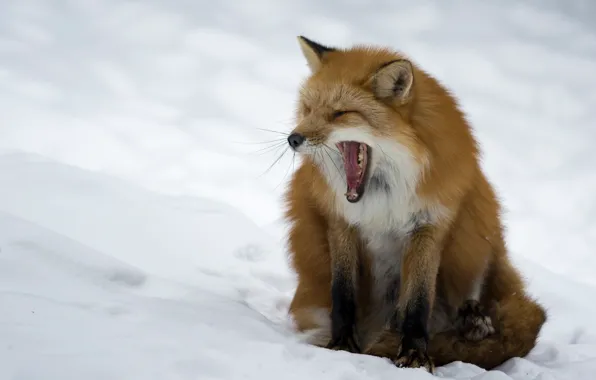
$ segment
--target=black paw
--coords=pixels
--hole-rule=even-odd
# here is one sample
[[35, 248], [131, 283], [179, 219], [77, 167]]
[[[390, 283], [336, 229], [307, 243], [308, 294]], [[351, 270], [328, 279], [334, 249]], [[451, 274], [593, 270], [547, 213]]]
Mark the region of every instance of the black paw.
[[470, 341], [478, 341], [483, 339], [490, 335], [495, 333], [491, 317], [483, 310], [482, 306], [478, 301], [468, 300], [459, 308], [456, 323], [456, 327], [461, 336]]
[[435, 367], [433, 362], [429, 355], [421, 350], [415, 349], [409, 349], [400, 353], [399, 357], [393, 362], [397, 367], [404, 368], [422, 368], [426, 369], [429, 373], [433, 374], [435, 370]]
[[327, 348], [333, 350], [338, 350], [347, 351], [353, 353], [362, 353], [359, 345], [354, 334], [350, 334], [346, 333], [341, 335], [338, 337], [330, 340], [326, 347]]

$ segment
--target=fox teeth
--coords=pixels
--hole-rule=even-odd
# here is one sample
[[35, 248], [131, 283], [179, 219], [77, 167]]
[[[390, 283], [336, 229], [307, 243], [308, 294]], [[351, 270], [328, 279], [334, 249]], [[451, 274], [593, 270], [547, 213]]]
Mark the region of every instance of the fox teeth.
[[357, 159], [358, 161], [358, 165], [361, 165], [363, 161], [364, 157], [364, 149], [363, 145], [360, 145]]

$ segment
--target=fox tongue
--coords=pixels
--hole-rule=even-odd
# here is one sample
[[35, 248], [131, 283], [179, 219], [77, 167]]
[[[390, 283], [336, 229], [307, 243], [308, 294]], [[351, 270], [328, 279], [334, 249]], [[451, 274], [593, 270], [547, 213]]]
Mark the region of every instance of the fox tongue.
[[359, 190], [362, 183], [362, 176], [364, 168], [358, 164], [358, 157], [361, 144], [357, 142], [343, 142], [341, 148], [343, 154], [345, 173], [346, 171], [347, 187], [347, 191], [346, 196], [348, 200], [355, 201], [360, 197]]
[[361, 170], [358, 164], [358, 156], [360, 144], [355, 142], [348, 142], [344, 144], [344, 167], [346, 172], [347, 182], [348, 188], [355, 188], [359, 185], [360, 179]]

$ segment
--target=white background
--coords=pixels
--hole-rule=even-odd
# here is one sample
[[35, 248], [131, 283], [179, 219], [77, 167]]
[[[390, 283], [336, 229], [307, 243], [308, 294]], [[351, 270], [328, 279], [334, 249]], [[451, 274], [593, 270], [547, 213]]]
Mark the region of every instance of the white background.
[[596, 142], [596, 6], [588, 1], [487, 1], [481, 2], [342, 1], [205, 1], [29, 0], [0, 3], [0, 311], [0, 379], [237, 379], [292, 378], [392, 379], [400, 376], [427, 377], [419, 371], [397, 369], [379, 359], [321, 350], [297, 344], [288, 329], [286, 310], [294, 284], [282, 246], [281, 196], [293, 165], [289, 152], [267, 171], [283, 149], [267, 149], [282, 133], [291, 130], [296, 87], [308, 72], [295, 38], [300, 34], [328, 45], [343, 46], [358, 43], [384, 44], [403, 51], [452, 90], [464, 108], [483, 148], [483, 165], [505, 204], [508, 244], [533, 293], [548, 306], [551, 317], [534, 352], [526, 359], [515, 359], [489, 374], [469, 365], [453, 365], [439, 369], [441, 376], [462, 379], [588, 378], [596, 368], [596, 333], [593, 326], [596, 261], [596, 152], [592, 149]]

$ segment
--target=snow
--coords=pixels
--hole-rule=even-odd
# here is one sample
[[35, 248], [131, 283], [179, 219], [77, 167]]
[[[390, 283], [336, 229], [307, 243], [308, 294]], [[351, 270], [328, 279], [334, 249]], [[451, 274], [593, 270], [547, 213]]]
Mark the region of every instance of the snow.
[[331, 46], [358, 43], [386, 44], [403, 50], [454, 91], [468, 115], [483, 149], [483, 165], [503, 200], [510, 254], [523, 271], [531, 292], [548, 308], [550, 316], [536, 348], [525, 358], [515, 358], [489, 373], [466, 363], [454, 363], [438, 369], [438, 376], [449, 379], [586, 379], [596, 372], [596, 328], [593, 323], [596, 262], [596, 177], [594, 173], [596, 130], [596, 32], [594, 3], [553, 1], [416, 2], [312, 1], [204, 1], [29, 0], [0, 3], [0, 348], [0, 379], [305, 379], [432, 379], [421, 370], [401, 370], [381, 359], [309, 347], [297, 341], [286, 314], [295, 282], [286, 262], [281, 217], [281, 195], [294, 163], [289, 152], [268, 169], [284, 149], [279, 132], [290, 131], [296, 88], [308, 71], [295, 39], [299, 33]]

